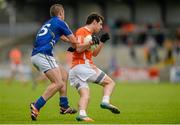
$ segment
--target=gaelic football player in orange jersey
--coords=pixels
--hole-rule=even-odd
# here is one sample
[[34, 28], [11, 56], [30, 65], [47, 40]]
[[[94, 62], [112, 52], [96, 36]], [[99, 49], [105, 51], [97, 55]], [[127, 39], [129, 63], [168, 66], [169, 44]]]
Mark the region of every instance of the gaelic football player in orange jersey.
[[[91, 118], [87, 116], [86, 110], [89, 102], [89, 95], [90, 97], [88, 82], [92, 82], [102, 86], [103, 88], [103, 96], [101, 104], [100, 103], [101, 108], [110, 110], [111, 112], [115, 114], [119, 114], [120, 113], [119, 109], [111, 104], [110, 103], [110, 97], [112, 93], [115, 86], [115, 82], [106, 74], [103, 71], [96, 67], [97, 66], [93, 63], [92, 56], [97, 56], [103, 47], [105, 42], [110, 39], [109, 34], [107, 33], [102, 34], [99, 41], [97, 36], [93, 35], [94, 33], [98, 33], [102, 29], [102, 25], [104, 20], [104, 18], [98, 14], [94, 13], [93, 13], [88, 16], [86, 23], [86, 25], [80, 28], [76, 31], [75, 35], [79, 43], [80, 44], [76, 44], [76, 48], [73, 53], [72, 67], [69, 72], [69, 76], [70, 84], [75, 87], [78, 91], [80, 96], [79, 105], [78, 103], [79, 112], [79, 116], [76, 117], [76, 120], [81, 121], [85, 121], [90, 122], [95, 121]], [[95, 49], [91, 49], [91, 47], [95, 45], [96, 44], [97, 44]]]

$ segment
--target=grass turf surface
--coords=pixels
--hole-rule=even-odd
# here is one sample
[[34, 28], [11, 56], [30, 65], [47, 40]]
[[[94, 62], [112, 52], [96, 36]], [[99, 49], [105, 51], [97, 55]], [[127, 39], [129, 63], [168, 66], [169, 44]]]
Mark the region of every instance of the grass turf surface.
[[[120, 108], [122, 114], [116, 115], [111, 113], [111, 112], [104, 109], [101, 109], [99, 105], [101, 101], [102, 91], [102, 87], [95, 85], [90, 85], [90, 89], [91, 95], [90, 103], [88, 109], [88, 114], [96, 121], [92, 124], [120, 124], [124, 123], [133, 124], [145, 124], [152, 123], [161, 124], [166, 123], [170, 124], [175, 123], [180, 123], [180, 84], [171, 84], [167, 83], [155, 84], [148, 83], [144, 84], [143, 83], [135, 84], [131, 84], [127, 83], [123, 84], [117, 84], [115, 90], [111, 98], [111, 102]], [[3, 80], [0, 80], [0, 123], [6, 124], [10, 123], [13, 124], [17, 123], [26, 124], [80, 124], [86, 122], [79, 122], [74, 119], [79, 114], [71, 115], [60, 115], [58, 103], [59, 103], [59, 97], [57, 93], [52, 99], [50, 99], [47, 103], [42, 109], [38, 118], [38, 121], [31, 121], [30, 116], [29, 103], [36, 100], [40, 96], [47, 85], [38, 84], [37, 89], [33, 90], [31, 84], [25, 85], [27, 86], [22, 86], [19, 82], [15, 82], [11, 85], [6, 85]], [[72, 87], [68, 87], [68, 93], [69, 101], [71, 106], [76, 108], [79, 97], [76, 90]]]

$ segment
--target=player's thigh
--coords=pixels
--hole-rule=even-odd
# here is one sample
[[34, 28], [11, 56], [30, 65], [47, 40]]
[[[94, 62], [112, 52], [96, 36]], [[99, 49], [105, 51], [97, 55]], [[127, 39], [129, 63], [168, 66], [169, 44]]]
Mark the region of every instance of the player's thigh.
[[88, 81], [89, 82], [95, 83], [101, 85], [104, 80], [105, 79], [107, 75], [100, 69], [96, 67], [92, 68], [97, 72], [89, 78]]
[[31, 61], [32, 63], [39, 71], [44, 73], [51, 69], [57, 68], [58, 66], [54, 57], [39, 53], [31, 57]]
[[62, 80], [65, 82], [66, 82], [68, 78], [68, 74], [64, 67], [61, 65], [59, 65], [59, 68], [61, 72], [62, 76]]
[[75, 85], [80, 83], [82, 82], [87, 83], [88, 78], [89, 78], [95, 74], [97, 73], [88, 65], [84, 64], [79, 64], [81, 65], [78, 65], [72, 68], [69, 72], [69, 76], [70, 84], [71, 86], [75, 86]]
[[62, 79], [61, 70], [60, 72], [59, 67], [58, 67], [51, 69], [46, 72], [45, 73], [45, 74], [50, 81], [54, 83], [62, 83]]
[[79, 91], [81, 88], [85, 88], [89, 89], [89, 88], [88, 84], [86, 80], [82, 80], [80, 77], [75, 74], [74, 74], [73, 70], [70, 70], [69, 75], [69, 77], [70, 85], [74, 87]]

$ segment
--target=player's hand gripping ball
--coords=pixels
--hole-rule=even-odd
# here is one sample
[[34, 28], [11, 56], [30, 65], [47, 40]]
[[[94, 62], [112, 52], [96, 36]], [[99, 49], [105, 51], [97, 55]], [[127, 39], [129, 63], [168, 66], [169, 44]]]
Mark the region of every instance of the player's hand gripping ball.
[[86, 42], [91, 43], [91, 45], [89, 49], [88, 50], [94, 51], [94, 49], [96, 49], [100, 41], [98, 37], [94, 35], [87, 35], [84, 39], [85, 44]]

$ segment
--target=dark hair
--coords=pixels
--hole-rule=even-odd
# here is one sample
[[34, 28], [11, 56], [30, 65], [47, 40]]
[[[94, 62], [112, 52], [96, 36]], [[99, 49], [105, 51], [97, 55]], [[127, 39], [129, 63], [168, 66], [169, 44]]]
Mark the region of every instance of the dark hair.
[[57, 16], [59, 13], [60, 12], [64, 10], [63, 7], [63, 5], [59, 4], [55, 4], [51, 6], [50, 11], [50, 16], [52, 17], [53, 16]]
[[100, 22], [100, 19], [103, 23], [104, 19], [101, 15], [100, 15], [96, 13], [93, 13], [91, 14], [87, 17], [86, 24], [90, 24], [95, 20], [98, 22]]

